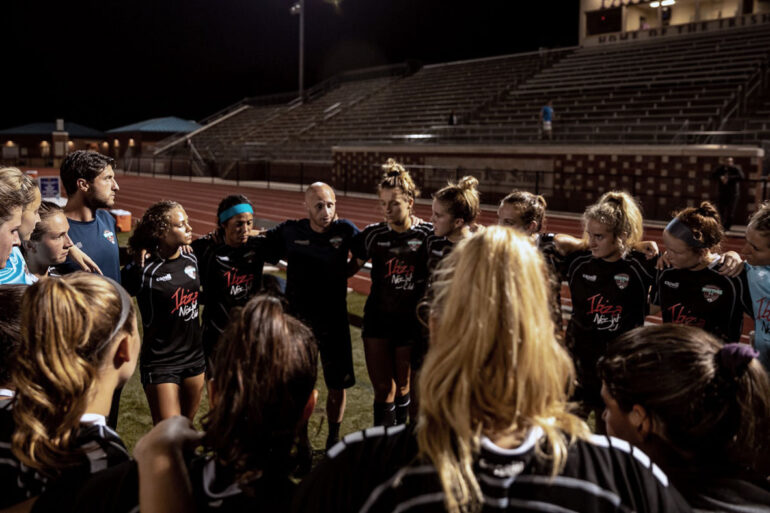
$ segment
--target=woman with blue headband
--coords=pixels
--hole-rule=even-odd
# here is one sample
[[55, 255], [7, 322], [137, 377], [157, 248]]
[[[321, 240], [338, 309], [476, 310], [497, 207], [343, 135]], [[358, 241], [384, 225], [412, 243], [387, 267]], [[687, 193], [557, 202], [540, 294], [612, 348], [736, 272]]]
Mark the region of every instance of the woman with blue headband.
[[217, 236], [208, 236], [198, 239], [192, 243], [198, 262], [203, 290], [202, 299], [205, 306], [203, 314], [203, 347], [207, 359], [219, 337], [227, 326], [232, 308], [243, 305], [262, 288], [262, 279], [265, 256], [264, 238], [250, 236], [253, 225], [253, 208], [251, 202], [244, 195], [229, 195], [220, 202], [217, 212]]
[[725, 237], [718, 211], [708, 202], [704, 202], [698, 207], [689, 207], [679, 212], [662, 233], [665, 247], [664, 259], [671, 267], [659, 271], [656, 279], [657, 291], [655, 301], [660, 307], [663, 321], [696, 326], [714, 334], [727, 342], [738, 342], [741, 336], [744, 312], [753, 316], [751, 299], [745, 271], [734, 277], [724, 274], [723, 266], [735, 266], [735, 261], [724, 261], [719, 253], [720, 245]]

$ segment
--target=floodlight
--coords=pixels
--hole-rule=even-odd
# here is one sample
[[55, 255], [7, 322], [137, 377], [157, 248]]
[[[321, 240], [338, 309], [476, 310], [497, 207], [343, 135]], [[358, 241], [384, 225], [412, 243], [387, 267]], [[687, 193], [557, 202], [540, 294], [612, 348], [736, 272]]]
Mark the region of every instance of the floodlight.
[[650, 7], [655, 8], [661, 7], [660, 6], [660, 1], [654, 1], [650, 3]]
[[675, 0], [663, 0], [661, 3], [662, 6], [668, 6], [673, 5], [675, 4]]

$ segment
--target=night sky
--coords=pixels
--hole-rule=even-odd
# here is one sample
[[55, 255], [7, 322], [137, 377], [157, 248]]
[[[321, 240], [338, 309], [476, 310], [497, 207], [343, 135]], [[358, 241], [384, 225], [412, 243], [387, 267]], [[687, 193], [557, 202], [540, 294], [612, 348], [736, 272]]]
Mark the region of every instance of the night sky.
[[[35, 121], [51, 121], [58, 117], [104, 130], [149, 118], [172, 115], [199, 120], [247, 96], [293, 91], [297, 89], [298, 18], [288, 13], [293, 0], [100, 0], [46, 3], [29, 0], [3, 3], [3, 105], [0, 115], [0, 129]], [[336, 6], [328, 0], [307, 0], [305, 88], [339, 72], [364, 67], [403, 62], [409, 58], [426, 64], [577, 44], [579, 1], [478, 0], [470, 3], [453, 0], [343, 0]]]

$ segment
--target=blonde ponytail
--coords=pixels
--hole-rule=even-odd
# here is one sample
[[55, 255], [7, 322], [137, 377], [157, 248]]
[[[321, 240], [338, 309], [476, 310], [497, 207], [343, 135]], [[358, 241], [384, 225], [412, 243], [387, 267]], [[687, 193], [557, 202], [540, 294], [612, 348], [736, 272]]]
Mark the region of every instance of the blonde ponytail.
[[120, 331], [132, 333], [134, 315], [132, 303], [126, 301], [113, 283], [100, 276], [83, 273], [74, 273], [60, 278], [44, 278], [29, 288], [22, 301], [22, 342], [16, 364], [12, 371], [12, 380], [17, 390], [13, 412], [16, 430], [12, 438], [12, 452], [21, 462], [47, 476], [57, 476], [63, 468], [77, 463], [81, 457], [73, 443], [89, 399], [89, 393], [105, 357], [109, 352], [111, 342]]

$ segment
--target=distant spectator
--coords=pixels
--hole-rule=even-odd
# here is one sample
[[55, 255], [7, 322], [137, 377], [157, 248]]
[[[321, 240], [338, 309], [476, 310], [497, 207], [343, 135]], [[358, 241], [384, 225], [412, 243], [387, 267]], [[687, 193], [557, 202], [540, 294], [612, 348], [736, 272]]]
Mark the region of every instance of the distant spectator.
[[454, 110], [452, 110], [449, 116], [448, 123], [448, 125], [453, 126], [458, 124], [458, 119], [456, 115]]
[[541, 138], [545, 135], [549, 140], [553, 140], [552, 131], [552, 122], [554, 118], [554, 112], [553, 105], [551, 99], [542, 108], [540, 114], [540, 119], [542, 123], [542, 127]]
[[712, 174], [712, 178], [718, 180], [718, 196], [717, 201], [719, 213], [725, 230], [729, 230], [732, 225], [736, 207], [740, 198], [740, 183], [745, 177], [740, 167], [736, 166], [732, 157], [728, 157], [724, 161]]

